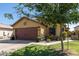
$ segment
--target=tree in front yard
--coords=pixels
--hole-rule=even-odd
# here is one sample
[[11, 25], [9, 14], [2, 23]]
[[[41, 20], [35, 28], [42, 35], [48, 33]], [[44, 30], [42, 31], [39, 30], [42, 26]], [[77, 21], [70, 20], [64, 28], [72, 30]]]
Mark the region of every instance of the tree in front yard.
[[5, 13], [4, 16], [4, 17], [9, 19], [13, 19], [13, 15], [9, 13]]
[[[33, 17], [37, 18], [37, 20], [41, 21], [41, 22], [49, 27], [49, 26], [53, 25], [53, 26], [57, 24], [60, 24], [61, 30], [61, 34], [62, 32], [62, 28], [64, 25], [65, 24], [77, 23], [79, 20], [79, 9], [78, 11], [79, 7], [79, 4], [75, 3], [70, 3], [72, 4], [68, 3], [60, 3], [62, 4], [56, 3], [28, 3], [30, 4], [26, 3], [21, 3], [19, 4], [15, 7], [15, 8], [17, 12], [17, 14], [22, 15], [28, 16], [29, 17]], [[64, 46], [63, 41], [62, 34], [60, 35], [61, 41], [61, 50], [63, 51], [64, 50]]]

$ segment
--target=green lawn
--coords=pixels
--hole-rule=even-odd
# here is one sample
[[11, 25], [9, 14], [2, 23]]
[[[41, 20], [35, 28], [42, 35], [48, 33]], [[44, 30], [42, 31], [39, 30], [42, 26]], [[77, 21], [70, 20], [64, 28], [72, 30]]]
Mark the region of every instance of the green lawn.
[[[60, 49], [60, 44], [56, 44], [56, 45], [45, 46], [41, 45], [33, 45], [27, 46], [24, 48], [18, 50], [10, 54], [12, 56], [59, 56], [62, 55], [60, 56], [64, 55], [68, 55], [65, 53], [63, 53], [59, 50], [57, 49]], [[70, 42], [69, 45], [70, 48], [69, 48], [72, 53], [75, 52], [78, 54], [79, 54], [79, 41], [72, 41], [74, 42]], [[67, 43], [64, 43], [65, 47], [66, 50], [67, 48]]]

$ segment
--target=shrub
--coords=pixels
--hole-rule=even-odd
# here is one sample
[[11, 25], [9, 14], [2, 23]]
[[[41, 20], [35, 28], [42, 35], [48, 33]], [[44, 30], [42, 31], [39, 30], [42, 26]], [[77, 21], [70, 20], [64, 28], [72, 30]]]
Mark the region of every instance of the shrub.
[[67, 37], [67, 32], [65, 30], [63, 33], [62, 31], [62, 36], [65, 37]]
[[51, 35], [47, 35], [49, 36], [46, 36], [47, 41], [50, 42], [53, 38], [53, 36]]
[[50, 49], [50, 46], [46, 46], [38, 45], [31, 45], [29, 46], [28, 46], [22, 49], [16, 51], [10, 54], [12, 56], [55, 56], [63, 55], [65, 54], [61, 53], [61, 51], [57, 51], [53, 48]]
[[38, 36], [37, 37], [37, 42], [42, 41], [46, 38], [45, 37], [44, 35], [40, 35]]

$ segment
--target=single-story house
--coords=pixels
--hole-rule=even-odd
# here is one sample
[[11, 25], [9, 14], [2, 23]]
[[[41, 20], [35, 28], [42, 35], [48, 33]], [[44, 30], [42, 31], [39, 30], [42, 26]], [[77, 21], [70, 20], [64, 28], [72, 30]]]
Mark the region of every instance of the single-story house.
[[11, 37], [13, 32], [13, 27], [11, 27], [11, 26], [0, 23], [0, 39], [6, 39]]
[[79, 31], [79, 25], [74, 27], [74, 31]]
[[79, 25], [74, 27], [74, 32], [73, 30], [72, 36], [73, 38], [71, 39], [79, 39]]
[[[38, 21], [32, 20], [27, 17], [23, 17], [21, 18], [12, 25], [12, 26], [14, 30], [14, 35], [15, 39], [26, 40], [34, 40], [38, 37], [41, 36], [45, 36], [49, 34], [49, 28], [48, 28], [43, 24], [39, 23]], [[56, 35], [59, 36], [60, 34], [60, 26], [61, 25], [57, 24], [56, 31]]]

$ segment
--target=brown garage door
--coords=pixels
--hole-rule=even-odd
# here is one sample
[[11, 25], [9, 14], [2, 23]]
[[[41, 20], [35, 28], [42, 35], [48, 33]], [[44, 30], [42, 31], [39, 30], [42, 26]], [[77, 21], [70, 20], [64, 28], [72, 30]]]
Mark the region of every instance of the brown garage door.
[[18, 28], [20, 29], [16, 29], [16, 38], [22, 40], [35, 40], [37, 36], [37, 28]]

